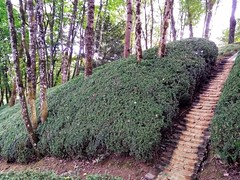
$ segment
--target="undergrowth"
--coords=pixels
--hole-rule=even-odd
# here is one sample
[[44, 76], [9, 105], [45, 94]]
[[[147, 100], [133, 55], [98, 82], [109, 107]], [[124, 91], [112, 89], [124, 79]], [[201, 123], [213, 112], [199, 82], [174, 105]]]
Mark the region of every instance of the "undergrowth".
[[[167, 56], [163, 58], [159, 59], [156, 54], [157, 48], [153, 48], [144, 52], [144, 60], [138, 65], [134, 56], [104, 65], [96, 69], [93, 75], [86, 80], [81, 76], [65, 84], [48, 90], [49, 115], [46, 123], [40, 125], [37, 131], [40, 140], [38, 144], [38, 148], [43, 155], [55, 156], [63, 158], [67, 157], [78, 158], [90, 158], [109, 153], [122, 153], [134, 156], [139, 159], [146, 160], [150, 160], [162, 141], [162, 135], [172, 124], [173, 119], [178, 115], [180, 106], [185, 106], [191, 102], [195, 90], [202, 80], [208, 77], [211, 67], [214, 63], [218, 52], [217, 48], [214, 43], [203, 39], [188, 39], [168, 44], [167, 50]], [[27, 142], [27, 135], [22, 122], [19, 105], [18, 104], [11, 108], [5, 108], [0, 111], [0, 153], [2, 157], [6, 158], [10, 161], [16, 160], [22, 162], [30, 161], [33, 156], [33, 151], [26, 146]]]
[[11, 171], [13, 172], [3, 173], [0, 172], [0, 180], [45, 180], [43, 179], [52, 180], [73, 180], [73, 178], [69, 177], [65, 177], [57, 176], [56, 174], [49, 172], [40, 172], [42, 173], [31, 171], [15, 172]]
[[224, 86], [223, 91], [217, 106], [215, 116], [213, 120], [212, 127], [212, 143], [214, 148], [224, 161], [229, 163], [240, 162], [240, 110], [240, 70], [239, 72], [240, 66], [240, 55], [238, 54], [233, 68]]

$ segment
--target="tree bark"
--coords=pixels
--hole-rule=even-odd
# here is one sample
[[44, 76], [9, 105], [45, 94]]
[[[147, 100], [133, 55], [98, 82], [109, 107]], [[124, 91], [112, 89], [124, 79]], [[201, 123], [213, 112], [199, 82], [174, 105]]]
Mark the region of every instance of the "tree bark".
[[94, 51], [94, 46], [93, 48], [94, 42], [93, 43], [94, 35], [93, 27], [94, 23], [94, 0], [88, 0], [88, 4], [87, 21], [87, 25], [85, 33], [85, 50], [86, 54], [85, 69], [85, 73], [84, 71], [85, 78], [91, 75], [92, 75], [92, 68], [93, 68], [92, 64]]
[[206, 15], [204, 25], [204, 33], [203, 37], [207, 39], [209, 39], [210, 35], [210, 25], [212, 17], [212, 13], [214, 4], [215, 4], [216, 0], [206, 0]]
[[85, 17], [86, 7], [85, 9], [86, 0], [84, 0], [83, 5], [83, 7], [82, 11], [79, 31], [80, 31], [79, 49], [79, 50], [76, 62], [74, 71], [73, 76], [74, 77], [79, 75], [80, 73], [80, 67], [82, 63], [80, 63], [80, 61], [82, 62], [84, 57], [85, 57], [84, 54], [84, 38], [85, 34], [84, 36], [83, 23], [85, 18], [83, 17]]
[[68, 80], [69, 58], [71, 46], [71, 38], [73, 35], [74, 29], [76, 28], [74, 28], [76, 20], [76, 16], [77, 10], [78, 0], [74, 0], [73, 5], [73, 10], [72, 14], [71, 21], [68, 33], [67, 41], [65, 49], [63, 51], [62, 68], [61, 66], [62, 72], [62, 84], [67, 82]]
[[136, 27], [135, 31], [136, 35], [136, 50], [137, 62], [140, 63], [142, 59], [142, 53], [141, 38], [142, 27], [141, 26], [141, 17], [140, 19], [141, 13], [141, 0], [136, 0]]
[[173, 7], [171, 10], [171, 29], [173, 40], [174, 41], [176, 41], [177, 37], [177, 32], [175, 26], [175, 21], [173, 13]]
[[[148, 49], [148, 25], [147, 10], [147, 0], [144, 0], [144, 11], [145, 25], [145, 36], [144, 34], [143, 32], [145, 43], [145, 48]], [[139, 20], [137, 19], [138, 13], [137, 15], [138, 11], [137, 13], [138, 9], [137, 11], [138, 6], [138, 2], [139, 4], [138, 0], [136, 2], [136, 20]], [[137, 23], [139, 22], [136, 22], [136, 26], [137, 28]], [[136, 32], [137, 34], [137, 30], [136, 28]], [[140, 5], [141, 7], [141, 4]]]
[[39, 30], [37, 39], [38, 43], [39, 60], [40, 78], [40, 115], [41, 121], [43, 124], [46, 120], [48, 115], [47, 93], [47, 81], [46, 77], [47, 75], [46, 70], [46, 66], [45, 47], [45, 38], [44, 21], [43, 4], [42, 0], [37, 0], [37, 16], [38, 28]]
[[22, 81], [20, 68], [19, 57], [17, 47], [17, 35], [14, 24], [13, 9], [12, 4], [10, 0], [6, 0], [6, 4], [8, 13], [8, 20], [10, 32], [10, 36], [12, 52], [13, 57], [14, 67], [16, 75], [17, 90], [18, 90], [20, 100], [22, 116], [24, 121], [25, 127], [28, 133], [30, 141], [38, 156], [39, 154], [37, 148], [37, 138], [36, 136], [29, 117], [26, 100], [24, 92], [23, 83]]
[[28, 11], [27, 10], [28, 14], [29, 34], [29, 51], [26, 42], [26, 33], [25, 26], [26, 22], [24, 9], [23, 6], [22, 0], [19, 0], [21, 17], [22, 25], [21, 30], [22, 44], [27, 60], [27, 76], [28, 96], [28, 102], [30, 106], [31, 117], [31, 121], [33, 129], [37, 129], [38, 123], [37, 124], [36, 105], [36, 23], [34, 11], [33, 6], [33, 1], [31, 0], [27, 0], [27, 4], [26, 4]]
[[132, 23], [132, 0], [127, 0], [127, 20], [126, 24], [125, 37], [124, 52], [123, 56], [125, 57], [123, 58], [127, 58], [130, 54], [131, 50], [131, 39]]
[[49, 23], [50, 35], [49, 34], [50, 38], [50, 66], [48, 76], [48, 87], [53, 87], [54, 77], [54, 68], [55, 64], [54, 55], [54, 29], [55, 19], [56, 9], [56, 5], [55, 0], [53, 0], [52, 8], [52, 12], [51, 16], [52, 15], [51, 19]]
[[16, 81], [14, 77], [13, 81], [12, 90], [11, 97], [9, 102], [9, 106], [11, 107], [15, 105], [17, 93], [17, 88], [16, 90], [17, 86], [16, 88]]
[[152, 49], [153, 45], [153, 35], [154, 21], [154, 11], [153, 4], [153, 0], [150, 0], [151, 12], [151, 19], [150, 34], [150, 46]]
[[169, 26], [169, 22], [171, 15], [172, 10], [171, 10], [173, 7], [174, 0], [165, 0], [164, 13], [164, 15], [162, 25], [162, 30], [159, 48], [158, 52], [158, 56], [160, 57], [164, 57], [166, 52], [167, 33], [168, 28]]
[[235, 35], [236, 21], [235, 17], [235, 13], [237, 5], [237, 0], [232, 0], [232, 10], [230, 20], [229, 35], [228, 45], [229, 44], [234, 43]]

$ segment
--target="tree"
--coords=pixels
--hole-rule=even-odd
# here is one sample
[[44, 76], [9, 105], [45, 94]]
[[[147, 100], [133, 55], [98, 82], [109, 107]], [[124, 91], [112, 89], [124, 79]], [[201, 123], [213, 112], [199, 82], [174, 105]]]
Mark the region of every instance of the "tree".
[[203, 5], [201, 0], [180, 0], [180, 8], [182, 12], [181, 17], [182, 18], [181, 22], [184, 22], [182, 29], [182, 34], [186, 24], [189, 28], [189, 36], [190, 38], [194, 36], [193, 27], [195, 25], [199, 22], [202, 14], [203, 14], [204, 10]]
[[37, 0], [37, 6], [36, 10], [38, 27], [39, 31], [38, 30], [38, 35], [37, 39], [38, 43], [39, 63], [40, 69], [40, 114], [41, 122], [43, 123], [46, 121], [48, 113], [47, 94], [47, 81], [46, 77], [47, 77], [46, 71], [46, 67], [45, 48], [45, 38], [44, 21], [43, 4], [42, 0]]
[[93, 49], [94, 41], [93, 43], [94, 35], [93, 27], [94, 23], [94, 0], [88, 0], [88, 4], [87, 21], [87, 25], [85, 35], [85, 46], [86, 58], [85, 67], [85, 71], [84, 73], [85, 77], [92, 75], [93, 61]]
[[158, 52], [158, 56], [160, 57], [164, 57], [165, 55], [166, 48], [167, 36], [167, 31], [169, 26], [169, 22], [171, 15], [172, 10], [171, 10], [173, 7], [174, 0], [165, 0], [164, 12], [162, 26], [162, 31], [161, 35], [159, 48]]
[[10, 36], [12, 52], [14, 67], [16, 75], [16, 80], [17, 88], [19, 95], [21, 107], [22, 116], [24, 121], [25, 127], [28, 133], [30, 141], [38, 156], [37, 143], [37, 138], [36, 136], [29, 117], [26, 100], [24, 92], [23, 83], [22, 81], [20, 67], [19, 58], [17, 46], [17, 35], [14, 23], [13, 10], [12, 4], [10, 0], [6, 0], [6, 5], [8, 13], [8, 21], [10, 32]]
[[136, 36], [136, 48], [137, 62], [140, 63], [142, 59], [142, 53], [141, 38], [142, 27], [141, 26], [141, 17], [140, 19], [141, 13], [141, 0], [136, 0], [136, 26], [135, 30]]
[[229, 35], [228, 44], [234, 43], [235, 32], [236, 24], [235, 13], [237, 5], [237, 0], [232, 0], [232, 10], [230, 20]]
[[127, 0], [127, 19], [126, 23], [125, 38], [124, 52], [123, 54], [124, 58], [127, 58], [130, 54], [131, 49], [130, 42], [131, 44], [131, 39], [132, 23], [132, 0]]
[[210, 35], [210, 24], [212, 16], [213, 7], [216, 1], [217, 0], [207, 0], [205, 1], [206, 7], [206, 12], [205, 16], [204, 25], [203, 37], [207, 39], [209, 39]]
[[74, 0], [73, 3], [73, 9], [72, 14], [71, 21], [68, 33], [66, 45], [64, 50], [63, 51], [62, 66], [61, 71], [62, 69], [62, 83], [63, 83], [67, 82], [68, 78], [70, 62], [70, 58], [71, 50], [73, 45], [74, 44], [70, 42], [73, 42], [74, 38], [73, 39], [75, 28], [75, 24], [76, 20], [77, 10], [78, 0]]

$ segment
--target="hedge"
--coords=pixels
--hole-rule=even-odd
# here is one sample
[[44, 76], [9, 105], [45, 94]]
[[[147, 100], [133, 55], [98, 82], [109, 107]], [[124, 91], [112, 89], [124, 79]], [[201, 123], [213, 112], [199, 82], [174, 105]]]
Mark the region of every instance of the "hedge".
[[222, 94], [218, 103], [213, 121], [211, 131], [211, 138], [213, 147], [215, 150], [221, 157], [225, 162], [229, 163], [240, 162], [240, 54], [239, 54], [235, 61], [233, 68], [224, 86]]
[[[112, 153], [116, 153], [127, 154], [143, 160], [150, 160], [161, 143], [164, 134], [171, 126], [174, 119], [178, 115], [180, 106], [185, 106], [191, 103], [194, 93], [201, 81], [209, 75], [211, 66], [213, 65], [217, 55], [217, 48], [214, 43], [204, 39], [197, 39], [193, 38], [171, 43], [167, 46], [167, 56], [159, 59], [156, 55], [157, 48], [153, 48], [144, 52], [144, 60], [138, 65], [134, 56], [104, 65], [96, 69], [93, 75], [89, 78], [85, 79], [81, 76], [72, 80], [65, 84], [48, 90], [49, 114], [47, 121], [42, 125], [40, 125], [37, 131], [39, 138], [38, 148], [44, 156], [54, 156], [63, 158], [67, 157], [78, 158], [91, 158]], [[21, 118], [19, 104], [11, 108], [4, 108], [0, 113], [0, 155], [10, 161], [16, 161], [25, 162], [30, 160], [33, 156], [33, 151], [27, 145], [27, 136]]]

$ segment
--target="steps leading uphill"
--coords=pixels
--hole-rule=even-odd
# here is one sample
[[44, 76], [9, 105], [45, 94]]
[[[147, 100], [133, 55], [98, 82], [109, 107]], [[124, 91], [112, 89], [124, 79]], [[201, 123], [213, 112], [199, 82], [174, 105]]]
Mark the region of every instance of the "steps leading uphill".
[[159, 180], [185, 180], [196, 179], [197, 173], [198, 172], [202, 162], [206, 156], [208, 143], [209, 142], [210, 134], [209, 128], [210, 128], [211, 121], [214, 115], [214, 110], [221, 93], [221, 90], [234, 63], [235, 56], [232, 57], [225, 59], [218, 63], [218, 65], [216, 69], [213, 73], [209, 82], [201, 87], [199, 95], [195, 99], [192, 105], [183, 118], [176, 124], [174, 126], [173, 134], [169, 137], [163, 148], [163, 152], [161, 155], [161, 162], [157, 167], [160, 172], [156, 179]]

